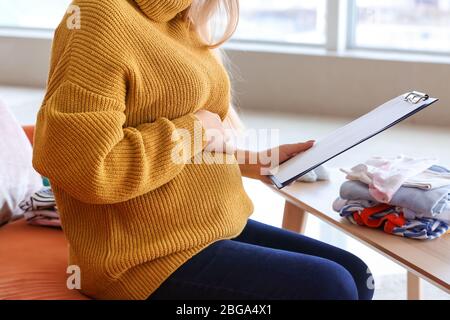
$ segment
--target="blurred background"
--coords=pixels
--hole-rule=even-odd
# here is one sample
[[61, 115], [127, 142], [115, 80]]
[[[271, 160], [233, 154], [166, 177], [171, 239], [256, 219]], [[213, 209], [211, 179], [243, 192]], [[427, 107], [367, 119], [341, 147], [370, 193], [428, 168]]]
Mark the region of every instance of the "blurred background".
[[[225, 47], [233, 80], [235, 103], [248, 128], [279, 129], [282, 142], [287, 143], [319, 138], [332, 130], [365, 113], [389, 99], [411, 90], [423, 91], [441, 99], [440, 103], [365, 144], [333, 160], [328, 166], [349, 167], [365, 159], [367, 154], [391, 156], [401, 154], [439, 157], [443, 165], [450, 166], [450, 0], [241, 0], [241, 23], [233, 39]], [[33, 124], [45, 90], [53, 32], [71, 1], [63, 0], [0, 0], [0, 98], [10, 106], [22, 124]], [[374, 273], [377, 288], [376, 299], [405, 299], [406, 275], [404, 270], [377, 253], [312, 217], [308, 222], [307, 235], [352, 251], [365, 260]], [[254, 219], [280, 227], [284, 201], [258, 182], [248, 180], [244, 183], [256, 206]], [[425, 285], [424, 299], [450, 299], [449, 295], [429, 285]]]
[[[420, 50], [432, 52], [450, 52], [450, 4], [448, 0], [357, 0], [352, 2], [349, 8], [352, 12], [350, 32], [352, 36], [351, 43], [352, 47], [413, 50]], [[246, 0], [241, 2], [241, 23], [235, 39], [247, 41], [256, 41], [301, 44], [311, 44], [322, 45], [326, 43], [327, 11], [327, 0], [284, 0], [280, 1], [260, 0]], [[13, 1], [4, 0], [0, 2], [0, 21], [2, 27], [15, 28], [54, 29], [60, 21], [60, 17], [65, 11], [71, 0], [41, 0], [37, 6], [32, 0], [17, 0]]]

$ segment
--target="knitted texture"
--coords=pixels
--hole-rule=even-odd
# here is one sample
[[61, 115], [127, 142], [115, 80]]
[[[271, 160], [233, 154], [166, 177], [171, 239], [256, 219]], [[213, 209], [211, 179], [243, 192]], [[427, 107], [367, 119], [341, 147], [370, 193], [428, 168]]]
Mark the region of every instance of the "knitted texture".
[[81, 0], [72, 2], [81, 8], [81, 29], [67, 29], [65, 18], [55, 32], [47, 93], [38, 115], [33, 162], [35, 168], [51, 181], [64, 231], [70, 245], [69, 263], [81, 268], [81, 291], [94, 299], [145, 299], [184, 262], [215, 241], [233, 238], [241, 233], [253, 209], [252, 203], [244, 191], [238, 164], [191, 164], [186, 161], [174, 162], [171, 156], [174, 148], [191, 147], [197, 157], [202, 155], [202, 148], [193, 148], [186, 139], [172, 139], [179, 128], [201, 137], [203, 130], [194, 130], [196, 121], [195, 112], [204, 109], [219, 114], [223, 120], [228, 113], [230, 102], [230, 83], [226, 72], [213, 53], [207, 49], [178, 13], [191, 3], [187, 0]]

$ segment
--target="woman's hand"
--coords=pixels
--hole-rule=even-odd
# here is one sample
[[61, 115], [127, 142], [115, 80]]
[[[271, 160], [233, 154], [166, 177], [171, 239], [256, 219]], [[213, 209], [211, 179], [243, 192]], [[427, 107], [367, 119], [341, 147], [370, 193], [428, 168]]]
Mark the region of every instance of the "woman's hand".
[[[269, 174], [269, 170], [274, 167], [309, 149], [314, 145], [315, 141], [312, 140], [304, 143], [290, 144], [282, 145], [276, 148], [258, 153], [245, 152], [245, 159], [240, 159], [240, 166], [242, 175], [248, 178], [260, 180], [265, 183], [272, 184], [271, 180], [267, 177]], [[251, 160], [257, 159], [257, 163], [252, 165]], [[278, 159], [274, 159], [275, 155]], [[266, 161], [270, 159], [270, 162]]]
[[207, 139], [207, 146], [204, 151], [235, 154], [237, 159], [243, 176], [250, 178], [259, 180], [271, 184], [271, 180], [267, 177], [269, 174], [269, 170], [274, 167], [309, 149], [314, 145], [315, 141], [309, 141], [304, 143], [290, 144], [282, 145], [276, 148], [257, 153], [248, 151], [236, 151], [234, 147], [228, 143], [230, 139], [227, 133], [224, 125], [219, 115], [205, 110], [199, 110], [195, 115], [202, 125], [206, 133]]
[[210, 112], [206, 110], [199, 110], [194, 114], [201, 123], [205, 131], [216, 130], [220, 132], [225, 133], [224, 131], [225, 131], [222, 121], [219, 115], [215, 113]]
[[[226, 143], [230, 140], [228, 136], [223, 123], [219, 115], [205, 110], [200, 110], [194, 114], [202, 125], [206, 133], [207, 145], [205, 150], [211, 152], [222, 152], [220, 153], [230, 152], [230, 146]], [[233, 154], [235, 150], [231, 150], [231, 154]]]

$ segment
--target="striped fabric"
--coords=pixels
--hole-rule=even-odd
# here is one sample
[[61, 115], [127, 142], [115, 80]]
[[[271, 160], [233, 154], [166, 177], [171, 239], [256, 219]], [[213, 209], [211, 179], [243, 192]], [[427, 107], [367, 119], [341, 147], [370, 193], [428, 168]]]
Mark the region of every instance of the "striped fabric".
[[[368, 208], [365, 204], [354, 201], [342, 207], [339, 212], [341, 216], [347, 219], [353, 224], [375, 228], [382, 228], [387, 233], [408, 238], [420, 240], [432, 240], [440, 237], [449, 231], [449, 226], [445, 223], [435, 219], [423, 218], [412, 220], [405, 219], [401, 208], [391, 206], [384, 204], [379, 204]], [[336, 201], [342, 202], [342, 198]]]
[[399, 236], [421, 240], [432, 240], [440, 237], [445, 234], [449, 231], [449, 226], [443, 222], [434, 219], [426, 218], [418, 218], [415, 220], [407, 220], [405, 226], [395, 228], [392, 233]]
[[32, 225], [61, 228], [61, 223], [58, 211], [57, 210], [56, 203], [52, 189], [48, 187], [42, 189], [34, 194], [29, 198], [23, 201], [18, 206], [24, 211], [24, 215], [27, 222]]
[[56, 208], [56, 204], [54, 196], [51, 188], [47, 187], [35, 193], [30, 198], [23, 201], [18, 206], [25, 212], [35, 211], [42, 210], [53, 210]]

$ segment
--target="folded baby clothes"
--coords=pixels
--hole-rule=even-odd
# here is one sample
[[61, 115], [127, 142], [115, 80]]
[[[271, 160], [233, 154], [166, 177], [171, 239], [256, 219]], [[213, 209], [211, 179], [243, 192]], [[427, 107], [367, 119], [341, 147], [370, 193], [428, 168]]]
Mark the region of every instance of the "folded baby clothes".
[[[450, 186], [440, 188], [428, 191], [415, 188], [405, 187], [401, 187], [393, 196], [389, 204], [395, 206], [408, 209], [416, 213], [419, 217], [438, 218], [450, 204]], [[349, 200], [369, 200], [377, 203], [377, 201], [370, 192], [369, 187], [361, 182], [357, 181], [347, 181], [340, 187], [340, 197]]]
[[360, 181], [368, 185], [370, 193], [374, 199], [382, 203], [389, 203], [396, 192], [411, 178], [417, 176], [436, 164], [437, 160], [433, 158], [416, 159], [403, 156], [399, 156], [395, 158], [389, 158], [375, 157], [370, 159], [366, 162], [358, 165], [349, 170], [342, 169], [343, 172], [347, 174], [347, 179], [351, 180]]
[[21, 202], [19, 206], [24, 212], [24, 216], [28, 223], [32, 225], [52, 227], [61, 227], [61, 224], [59, 214], [57, 210], [56, 202], [51, 188], [47, 187], [39, 191], [34, 194], [27, 199]]
[[[382, 228], [386, 233], [413, 239], [422, 240], [432, 240], [440, 237], [448, 232], [449, 228], [448, 224], [434, 219], [430, 219], [422, 218], [413, 220], [409, 220], [405, 218], [401, 209], [385, 204], [381, 204], [371, 207], [367, 207], [362, 203], [353, 202], [343, 206], [339, 212], [341, 216], [349, 220], [351, 223], [372, 228]], [[337, 199], [335, 205], [341, 205], [343, 199]]]

